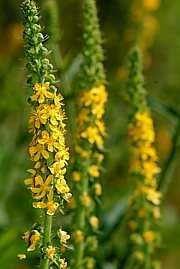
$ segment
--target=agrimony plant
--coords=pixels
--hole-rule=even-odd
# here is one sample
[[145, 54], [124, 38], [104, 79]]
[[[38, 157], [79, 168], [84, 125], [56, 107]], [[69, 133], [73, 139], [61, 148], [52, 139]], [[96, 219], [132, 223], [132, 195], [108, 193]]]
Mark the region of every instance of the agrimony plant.
[[162, 194], [157, 189], [157, 176], [160, 172], [160, 168], [158, 166], [158, 159], [156, 150], [154, 144], [155, 138], [155, 134], [153, 125], [153, 121], [150, 114], [150, 110], [147, 105], [146, 98], [146, 91], [143, 84], [141, 57], [140, 49], [134, 48], [130, 55], [129, 80], [127, 84], [127, 88], [129, 99], [131, 106], [131, 111], [130, 122], [128, 128], [128, 137], [130, 148], [130, 168], [129, 172], [134, 179], [134, 191], [129, 201], [128, 224], [130, 231], [130, 257], [127, 264], [127, 268], [141, 268], [145, 269], [159, 268], [159, 262], [154, 260], [152, 257], [156, 248], [160, 242], [160, 238], [157, 223], [160, 216], [160, 211], [159, 207]]
[[104, 114], [104, 106], [107, 101], [107, 92], [105, 86], [105, 75], [103, 65], [103, 61], [104, 57], [102, 47], [102, 41], [97, 14], [96, 3], [94, 0], [85, 0], [83, 8], [83, 47], [82, 51], [83, 57], [83, 62], [81, 66], [79, 81], [79, 93], [76, 101], [77, 115], [77, 129], [75, 147], [75, 157], [74, 170], [72, 174], [72, 178], [74, 182], [73, 191], [75, 199], [74, 203], [75, 207], [74, 216], [75, 220], [74, 239], [75, 252], [72, 267], [77, 269], [90, 268], [95, 268], [95, 259], [93, 258], [96, 252], [98, 245], [97, 237], [99, 225], [99, 220], [96, 213], [97, 204], [102, 193], [102, 189], [101, 184], [96, 180], [100, 177], [101, 164], [103, 160], [103, 155], [104, 137], [106, 133], [104, 123], [102, 118]]
[[[22, 12], [24, 20], [23, 24], [25, 28], [23, 36], [26, 46], [25, 58], [29, 59], [26, 65], [29, 72], [28, 80], [27, 82], [34, 91], [28, 100], [30, 105], [29, 130], [31, 141], [29, 144], [29, 149], [30, 159], [32, 163], [32, 168], [27, 170], [30, 174], [30, 178], [26, 179], [25, 183], [30, 191], [33, 199], [32, 204], [35, 209], [39, 209], [43, 222], [34, 224], [31, 229], [24, 234], [23, 238], [28, 245], [27, 252], [33, 251], [40, 248], [41, 261], [40, 259], [40, 268], [44, 269], [53, 268], [67, 268], [67, 262], [61, 257], [60, 245], [66, 246], [67, 240], [71, 237], [60, 227], [56, 232], [56, 236], [52, 236], [52, 219], [58, 209], [61, 211], [64, 207], [64, 204], [71, 196], [70, 190], [64, 177], [66, 170], [67, 163], [69, 159], [69, 151], [65, 143], [65, 133], [66, 133], [64, 121], [66, 117], [63, 107], [63, 98], [61, 94], [57, 92], [53, 67], [50, 63], [47, 57], [50, 53], [44, 45], [47, 37], [42, 34], [42, 29], [39, 23], [39, 13], [38, 8], [34, 1], [26, 0], [22, 3]], [[24, 259], [27, 254], [19, 254], [19, 259]], [[56, 246], [55, 243], [56, 240], [60, 241]]]

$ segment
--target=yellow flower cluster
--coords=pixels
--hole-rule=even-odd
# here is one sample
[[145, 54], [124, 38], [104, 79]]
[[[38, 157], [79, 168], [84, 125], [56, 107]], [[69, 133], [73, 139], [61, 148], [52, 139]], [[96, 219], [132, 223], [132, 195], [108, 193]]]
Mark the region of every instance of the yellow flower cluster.
[[57, 94], [57, 89], [48, 82], [45, 82], [43, 85], [35, 84], [34, 89], [34, 93], [31, 97], [31, 99], [33, 106], [31, 110], [31, 114], [29, 120], [30, 133], [32, 134], [32, 140], [29, 145], [29, 152], [31, 160], [34, 164], [34, 168], [27, 171], [31, 174], [31, 177], [25, 180], [25, 183], [31, 191], [34, 200], [33, 205], [34, 208], [45, 208], [48, 215], [53, 215], [58, 208], [60, 203], [64, 200], [68, 200], [71, 196], [70, 190], [63, 175], [66, 173], [66, 166], [69, 159], [69, 154], [68, 149], [65, 144], [65, 125], [64, 121], [66, 118], [62, 107], [64, 105], [62, 102], [63, 98], [61, 94]]
[[156, 177], [160, 170], [157, 164], [158, 159], [156, 151], [154, 145], [155, 135], [153, 127], [153, 122], [148, 111], [142, 112], [137, 112], [133, 122], [129, 124], [129, 135], [128, 137], [130, 145], [130, 151], [131, 155], [130, 162], [130, 173], [137, 178], [135, 191], [133, 197], [130, 202], [132, 213], [128, 222], [129, 227], [136, 236], [138, 233], [142, 241], [143, 240], [144, 244], [151, 245], [155, 242], [157, 238], [157, 234], [153, 230], [153, 223], [152, 219], [158, 219], [160, 216], [160, 211], [158, 207], [160, 203], [161, 193], [157, 189], [157, 181]]
[[21, 237], [23, 238], [25, 242], [28, 242], [28, 246], [27, 251], [34, 251], [37, 244], [40, 239], [41, 234], [40, 233], [40, 232], [35, 229], [36, 223], [31, 230], [24, 233], [25, 234]]
[[79, 112], [77, 117], [78, 133], [78, 138], [82, 138], [87, 140], [91, 145], [95, 144], [98, 146], [102, 146], [103, 144], [103, 139], [102, 137], [106, 135], [104, 123], [102, 119], [102, 117], [105, 111], [104, 106], [107, 101], [107, 92], [104, 85], [100, 85], [92, 88], [93, 89], [83, 91], [79, 97], [78, 100], [77, 104], [79, 109]]
[[146, 193], [152, 203], [153, 198], [154, 196], [154, 203], [157, 204], [156, 200], [159, 196], [159, 193], [155, 191], [156, 187], [157, 187], [156, 176], [160, 171], [160, 169], [157, 164], [158, 157], [155, 149], [153, 145], [155, 139], [155, 135], [153, 127], [153, 122], [148, 112], [146, 111], [144, 112], [137, 112], [135, 115], [135, 119], [134, 123], [129, 124], [129, 141], [131, 144], [131, 150], [130, 169], [130, 173], [135, 174], [139, 174], [143, 176], [145, 180], [144, 181], [144, 186], [138, 186], [136, 193], [142, 192]]

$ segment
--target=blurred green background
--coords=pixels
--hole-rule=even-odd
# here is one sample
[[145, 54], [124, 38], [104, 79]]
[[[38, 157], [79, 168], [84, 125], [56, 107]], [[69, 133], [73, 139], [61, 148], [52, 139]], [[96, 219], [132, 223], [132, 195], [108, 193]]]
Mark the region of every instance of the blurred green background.
[[[27, 99], [29, 91], [26, 85], [26, 72], [23, 57], [22, 29], [21, 22], [20, 1], [8, 0], [0, 0], [0, 7], [0, 137], [0, 268], [6, 269], [25, 268], [35, 268], [36, 264], [30, 265], [26, 262], [20, 263], [16, 257], [17, 253], [22, 252], [24, 247], [21, 236], [24, 231], [29, 228], [36, 218], [36, 211], [32, 210], [30, 194], [26, 189], [23, 181], [27, 176], [26, 169], [30, 167], [28, 159], [28, 145], [27, 124], [28, 110]], [[152, 14], [159, 22], [158, 30], [148, 51], [150, 60], [145, 69], [145, 84], [150, 98], [157, 136], [157, 147], [160, 158], [160, 164], [162, 168], [166, 166], [170, 154], [175, 153], [166, 178], [170, 179], [162, 203], [162, 221], [160, 225], [163, 241], [162, 247], [157, 255], [163, 262], [162, 269], [180, 269], [180, 230], [179, 226], [180, 216], [180, 195], [179, 190], [180, 184], [179, 175], [180, 171], [179, 160], [178, 118], [173, 111], [179, 112], [180, 88], [180, 37], [179, 26], [180, 2], [176, 0], [163, 0], [160, 8]], [[124, 241], [121, 220], [123, 208], [123, 203], [131, 189], [131, 181], [127, 174], [128, 168], [128, 150], [127, 139], [128, 105], [125, 99], [125, 87], [124, 80], [126, 76], [125, 64], [128, 51], [134, 41], [132, 37], [130, 41], [125, 38], [126, 29], [134, 29], [130, 14], [130, 10], [135, 1], [115, 0], [97, 0], [100, 21], [103, 34], [105, 54], [105, 67], [107, 75], [109, 98], [105, 118], [108, 135], [106, 139], [105, 171], [102, 177], [104, 192], [102, 214], [104, 230], [108, 235], [101, 247], [102, 256], [106, 257], [103, 268], [110, 269], [116, 269], [119, 260], [123, 254]], [[61, 71], [62, 76], [63, 92], [67, 106], [67, 115], [71, 117], [69, 108], [71, 100], [67, 97], [73, 92], [76, 83], [71, 83], [70, 87], [67, 87], [66, 75], [73, 60], [79, 53], [81, 48], [81, 6], [83, 1], [77, 0], [62, 0], [57, 2], [59, 21], [57, 32], [60, 38], [55, 40], [57, 47], [61, 52], [60, 63], [54, 62], [55, 68]], [[39, 4], [43, 9], [43, 18], [46, 18], [45, 0], [38, 0]], [[48, 18], [43, 22], [46, 26], [44, 32], [48, 31]], [[176, 134], [176, 144], [173, 148], [173, 138]], [[161, 102], [168, 105], [163, 106]]]

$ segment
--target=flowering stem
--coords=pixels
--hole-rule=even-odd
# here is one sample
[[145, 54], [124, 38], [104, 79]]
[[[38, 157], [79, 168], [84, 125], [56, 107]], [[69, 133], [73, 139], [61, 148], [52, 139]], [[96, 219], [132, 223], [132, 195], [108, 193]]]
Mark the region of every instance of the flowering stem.
[[46, 245], [49, 241], [49, 244], [51, 240], [51, 236], [52, 220], [52, 216], [45, 214], [44, 225], [44, 245]]
[[[76, 248], [76, 260], [75, 269], [80, 269], [83, 261], [84, 255], [84, 251], [85, 243], [84, 239], [80, 241]], [[77, 212], [77, 227], [84, 233], [86, 221], [86, 211], [85, 206], [81, 206]], [[87, 172], [87, 168], [88, 167], [84, 166], [84, 170], [82, 172], [82, 192], [84, 191], [88, 191], [88, 186], [89, 180]]]
[[[46, 246], [47, 246], [48, 242], [49, 244], [51, 240], [51, 236], [52, 220], [52, 216], [46, 214], [46, 212], [43, 213], [45, 214], [44, 221], [44, 230], [43, 245]], [[43, 258], [42, 257], [40, 265], [40, 269], [48, 269], [49, 261], [47, 257]]]

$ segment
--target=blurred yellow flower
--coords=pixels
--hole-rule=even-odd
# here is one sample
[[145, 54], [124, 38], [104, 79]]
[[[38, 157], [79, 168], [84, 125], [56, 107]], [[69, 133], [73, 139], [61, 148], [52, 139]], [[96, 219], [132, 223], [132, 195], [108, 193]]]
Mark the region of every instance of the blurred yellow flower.
[[56, 249], [51, 246], [47, 246], [49, 247], [46, 249], [47, 254], [49, 259], [53, 259], [53, 257], [56, 251]]
[[159, 0], [141, 0], [143, 1], [143, 5], [144, 9], [146, 9], [148, 11], [152, 11], [156, 10], [160, 7], [161, 1]]
[[100, 173], [99, 174], [99, 169], [97, 165], [93, 165], [89, 167], [88, 170], [89, 175], [93, 177], [99, 177]]
[[68, 232], [61, 230], [63, 229], [59, 229], [57, 232], [58, 237], [60, 238], [60, 242], [63, 243], [67, 244], [66, 243], [68, 242], [66, 241], [70, 239], [70, 235], [66, 233]]
[[150, 244], [154, 241], [155, 237], [155, 233], [152, 231], [147, 231], [143, 233], [143, 237], [146, 243]]
[[98, 229], [99, 225], [99, 219], [95, 216], [91, 216], [89, 220], [90, 223], [93, 229]]
[[24, 254], [18, 254], [17, 257], [21, 260], [26, 259], [26, 255]]

